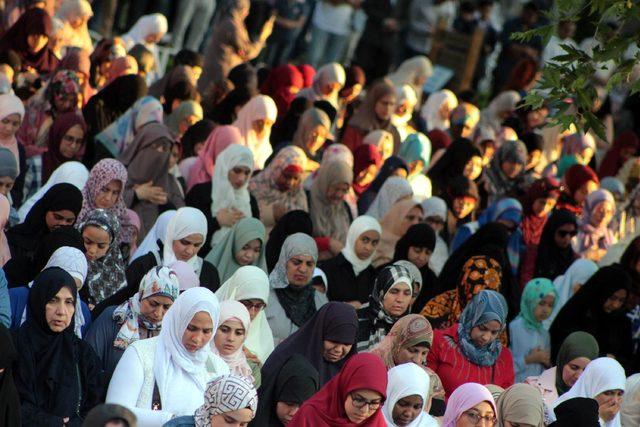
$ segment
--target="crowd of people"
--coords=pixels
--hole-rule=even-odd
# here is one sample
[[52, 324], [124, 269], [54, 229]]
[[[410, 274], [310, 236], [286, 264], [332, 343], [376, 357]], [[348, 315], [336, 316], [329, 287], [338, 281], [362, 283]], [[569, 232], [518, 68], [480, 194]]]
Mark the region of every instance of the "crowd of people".
[[[575, 22], [560, 22], [550, 42], [512, 40], [513, 33], [548, 24], [545, 12], [554, 2], [423, 0], [127, 0], [5, 0], [0, 9], [0, 425], [10, 427], [370, 426], [411, 427], [636, 427], [640, 426], [640, 96], [629, 89], [639, 75], [637, 66], [628, 85], [606, 86], [615, 63], [599, 64], [591, 82], [599, 94], [591, 112], [604, 124], [604, 134], [550, 125], [550, 107], [527, 105], [524, 97], [535, 88], [544, 66], [563, 53], [562, 44], [592, 52], [601, 41], [577, 32]], [[430, 54], [450, 32], [483, 37], [471, 86], [461, 89], [432, 64]]]

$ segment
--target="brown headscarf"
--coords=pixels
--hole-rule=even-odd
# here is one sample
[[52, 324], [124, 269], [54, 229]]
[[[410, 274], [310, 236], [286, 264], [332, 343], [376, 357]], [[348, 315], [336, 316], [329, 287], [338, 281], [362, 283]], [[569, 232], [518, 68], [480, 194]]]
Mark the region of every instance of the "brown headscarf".
[[329, 236], [344, 243], [350, 224], [350, 220], [347, 206], [343, 203], [333, 204], [327, 199], [326, 194], [330, 186], [341, 183], [347, 183], [351, 186], [353, 179], [353, 173], [352, 169], [348, 163], [341, 161], [335, 161], [320, 167], [310, 190], [310, 203], [312, 207], [310, 214], [313, 225], [314, 236]]
[[357, 109], [348, 124], [350, 126], [358, 129], [367, 134], [372, 131], [380, 129], [388, 131], [393, 135], [395, 148], [394, 152], [396, 152], [401, 142], [399, 133], [390, 120], [382, 121], [378, 118], [375, 112], [375, 104], [382, 98], [388, 96], [392, 96], [396, 98], [396, 91], [392, 83], [388, 79], [383, 79], [374, 84], [367, 93], [362, 103]]
[[331, 127], [331, 122], [327, 114], [322, 110], [315, 108], [310, 108], [303, 113], [298, 123], [297, 129], [293, 137], [292, 145], [299, 147], [304, 151], [307, 156], [312, 158], [317, 154], [310, 152], [306, 144], [307, 139], [309, 135], [316, 127], [321, 125], [329, 131]]

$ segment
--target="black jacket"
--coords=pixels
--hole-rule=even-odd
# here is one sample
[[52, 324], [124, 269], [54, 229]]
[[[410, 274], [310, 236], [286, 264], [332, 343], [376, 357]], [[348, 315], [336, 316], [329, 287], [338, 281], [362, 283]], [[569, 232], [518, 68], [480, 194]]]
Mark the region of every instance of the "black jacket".
[[375, 269], [370, 265], [356, 277], [351, 263], [345, 258], [343, 254], [340, 254], [335, 257], [323, 262], [319, 264], [319, 268], [326, 274], [328, 282], [327, 287], [328, 287], [327, 296], [330, 301], [336, 301], [347, 302], [356, 300], [363, 304], [369, 301], [369, 297], [373, 288], [376, 276]]

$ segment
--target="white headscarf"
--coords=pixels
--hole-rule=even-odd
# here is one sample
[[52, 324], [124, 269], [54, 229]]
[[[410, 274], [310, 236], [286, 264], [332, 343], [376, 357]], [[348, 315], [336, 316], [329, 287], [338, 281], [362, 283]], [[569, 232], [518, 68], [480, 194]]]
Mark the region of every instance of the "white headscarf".
[[[567, 400], [578, 397], [587, 398], [594, 398], [601, 393], [610, 390], [625, 390], [626, 384], [626, 378], [624, 368], [614, 359], [606, 357], [602, 357], [594, 360], [589, 363], [580, 377], [571, 389], [557, 399], [553, 404], [553, 410], [560, 404]], [[619, 411], [612, 420], [607, 422], [601, 421], [601, 426], [606, 427], [621, 427]]]
[[431, 62], [426, 56], [419, 55], [403, 61], [395, 71], [395, 72], [386, 77], [397, 87], [404, 85], [409, 85], [413, 89], [415, 94], [417, 97], [416, 102], [420, 101], [421, 96], [423, 92], [423, 88], [416, 85], [416, 80], [419, 78], [428, 78], [433, 74], [433, 70]]
[[[252, 299], [259, 299], [268, 305], [269, 293], [269, 280], [267, 275], [261, 268], [254, 266], [242, 266], [214, 293], [220, 301], [233, 300], [238, 301]], [[267, 321], [264, 309], [259, 312], [251, 323], [248, 332], [244, 345], [264, 364], [274, 348], [274, 343], [272, 331]]]
[[[177, 261], [177, 259], [172, 247], [173, 241], [182, 239], [192, 234], [198, 234], [202, 236], [203, 242], [206, 238], [207, 234], [207, 220], [203, 213], [198, 209], [191, 207], [183, 207], [178, 209], [169, 221], [164, 239], [163, 254], [163, 265], [168, 266]], [[203, 262], [196, 252], [190, 259], [184, 262], [190, 265], [194, 272], [199, 275]]]
[[387, 397], [383, 406], [382, 411], [384, 417], [389, 427], [396, 427], [392, 415], [395, 404], [401, 399], [409, 396], [418, 395], [422, 398], [423, 404], [421, 411], [417, 418], [404, 427], [435, 427], [439, 426], [438, 422], [424, 411], [425, 406], [428, 402], [430, 387], [430, 380], [429, 376], [424, 369], [413, 363], [406, 363], [391, 368], [388, 373]]
[[197, 408], [202, 402], [206, 385], [206, 365], [207, 359], [215, 357], [210, 348], [210, 340], [201, 348], [192, 354], [184, 346], [182, 339], [185, 330], [195, 315], [200, 312], [208, 313], [212, 320], [213, 331], [217, 330], [220, 308], [216, 296], [209, 290], [203, 287], [198, 287], [184, 291], [175, 301], [163, 318], [163, 325], [158, 338], [153, 367], [153, 371], [163, 403], [163, 410], [173, 412], [183, 408], [172, 408], [170, 396], [182, 393], [178, 385], [188, 382], [196, 383], [201, 391], [200, 402], [193, 402]]
[[168, 23], [166, 18], [163, 14], [157, 13], [141, 16], [138, 20], [128, 32], [122, 36], [122, 38], [128, 50], [137, 44], [147, 44], [145, 40], [146, 37], [152, 34], [159, 34], [164, 35], [168, 29]]
[[503, 119], [501, 113], [514, 111], [521, 98], [520, 94], [515, 91], [511, 90], [502, 92], [495, 97], [486, 108], [482, 111], [481, 116], [480, 125], [491, 127], [497, 134], [501, 131]]
[[347, 234], [345, 247], [342, 250], [342, 254], [351, 265], [356, 276], [357, 276], [370, 265], [375, 255], [375, 250], [368, 259], [362, 260], [355, 254], [355, 247], [357, 239], [364, 233], [368, 231], [377, 231], [381, 237], [382, 231], [379, 221], [371, 216], [364, 215], [355, 219], [350, 226]]
[[157, 263], [160, 264], [159, 249], [157, 242], [159, 239], [164, 245], [167, 230], [169, 222], [177, 212], [174, 210], [170, 210], [162, 213], [156, 220], [153, 226], [149, 231], [129, 261], [129, 265], [136, 259], [147, 254], [147, 253], [152, 252], [156, 258]]
[[447, 217], [447, 207], [446, 203], [443, 199], [434, 196], [427, 199], [421, 205], [423, 209], [424, 214], [424, 218], [433, 217], [438, 217], [444, 221], [446, 221]]
[[81, 163], [76, 161], [69, 161], [62, 164], [54, 171], [45, 184], [20, 207], [18, 214], [21, 222], [23, 222], [34, 204], [41, 199], [52, 186], [62, 183], [68, 183], [73, 185], [82, 191], [89, 177], [89, 172], [85, 166]]
[[326, 96], [322, 91], [325, 86], [329, 84], [338, 83], [342, 87], [344, 86], [346, 79], [346, 74], [342, 65], [338, 63], [334, 62], [332, 63], [327, 63], [318, 69], [313, 78], [313, 82], [311, 87], [300, 90], [297, 96], [299, 97], [303, 97], [311, 101], [325, 100], [331, 103], [335, 108], [339, 108], [338, 99], [338, 90]]
[[413, 196], [413, 191], [411, 185], [405, 178], [394, 176], [387, 179], [382, 186], [365, 214], [379, 220], [384, 217], [395, 203], [401, 199]]
[[543, 321], [544, 327], [548, 330], [556, 316], [557, 316], [561, 309], [574, 294], [573, 287], [577, 284], [584, 285], [599, 268], [593, 261], [580, 258], [573, 262], [563, 275], [558, 276], [553, 282], [558, 295], [558, 299], [555, 304], [552, 312], [548, 319]]
[[[271, 144], [269, 140], [271, 130], [264, 133], [262, 138], [258, 138], [253, 127], [253, 122], [257, 120], [263, 120], [267, 119], [274, 123], [278, 115], [277, 107], [273, 99], [265, 95], [257, 95], [244, 105], [238, 113], [237, 119], [233, 122], [233, 126], [237, 127], [240, 131], [244, 145], [250, 149], [254, 158], [256, 169], [263, 169], [266, 161], [273, 152]], [[216, 170], [220, 161], [219, 157], [216, 163]]]
[[[211, 343], [212, 352], [220, 356], [230, 368], [232, 374], [238, 375], [248, 379], [253, 382], [255, 380], [252, 374], [251, 368], [248, 364], [243, 348], [244, 344], [239, 347], [237, 351], [232, 354], [226, 356], [222, 355], [215, 345], [214, 340]], [[246, 307], [238, 301], [232, 300], [228, 300], [220, 302], [220, 307], [219, 326], [228, 320], [237, 320], [241, 323], [246, 333], [250, 328], [250, 315]]]
[[[244, 213], [245, 217], [251, 217], [252, 213], [248, 188], [250, 180], [248, 178], [244, 185], [238, 189], [233, 188], [228, 178], [229, 172], [236, 167], [246, 167], [250, 169], [250, 177], [253, 170], [254, 159], [250, 149], [245, 146], [235, 144], [230, 145], [221, 152], [217, 159], [212, 180], [212, 203], [211, 210], [212, 216], [216, 216], [219, 210], [232, 207]], [[212, 246], [219, 242], [229, 231], [230, 227], [222, 227], [214, 233], [212, 240]]]
[[625, 395], [620, 410], [621, 424], [626, 427], [640, 426], [640, 374], [635, 374], [627, 378]]
[[458, 106], [458, 100], [454, 93], [449, 90], [445, 89], [431, 94], [422, 108], [420, 114], [427, 124], [427, 132], [436, 129], [445, 131], [450, 128], [450, 122], [448, 117], [443, 120], [440, 116], [440, 109], [445, 102], [449, 105], [449, 111], [451, 111]]

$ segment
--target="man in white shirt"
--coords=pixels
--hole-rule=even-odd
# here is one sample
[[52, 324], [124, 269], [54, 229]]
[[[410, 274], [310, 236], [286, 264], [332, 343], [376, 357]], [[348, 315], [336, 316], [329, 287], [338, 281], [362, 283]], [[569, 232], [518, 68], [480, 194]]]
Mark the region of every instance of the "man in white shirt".
[[309, 48], [308, 60], [310, 64], [316, 68], [324, 64], [331, 62], [340, 62], [345, 51], [351, 31], [352, 18], [355, 8], [359, 7], [361, 0], [319, 0], [316, 5], [312, 20], [311, 44]]

